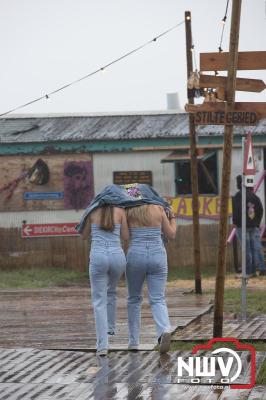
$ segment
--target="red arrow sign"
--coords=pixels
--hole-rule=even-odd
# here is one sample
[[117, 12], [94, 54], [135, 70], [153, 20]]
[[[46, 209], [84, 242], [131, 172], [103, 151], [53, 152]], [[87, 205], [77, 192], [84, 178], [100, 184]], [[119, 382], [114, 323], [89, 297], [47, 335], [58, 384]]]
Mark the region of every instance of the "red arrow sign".
[[244, 159], [243, 174], [246, 175], [255, 175], [256, 170], [254, 157], [252, 141], [251, 133], [249, 132], [247, 136], [247, 139], [245, 145]]
[[22, 234], [22, 238], [42, 237], [59, 236], [75, 236], [80, 234], [75, 230], [75, 225], [76, 227], [77, 223], [49, 223], [47, 224], [24, 224], [23, 223], [21, 232]]

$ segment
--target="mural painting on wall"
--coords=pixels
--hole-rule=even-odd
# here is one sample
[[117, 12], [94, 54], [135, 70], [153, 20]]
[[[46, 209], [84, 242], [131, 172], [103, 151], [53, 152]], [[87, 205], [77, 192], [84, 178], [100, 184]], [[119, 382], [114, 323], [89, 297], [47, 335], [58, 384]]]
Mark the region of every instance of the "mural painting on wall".
[[49, 180], [49, 169], [46, 163], [42, 159], [38, 159], [28, 170], [23, 170], [17, 178], [13, 179], [7, 183], [0, 187], [0, 193], [5, 193], [4, 198], [5, 203], [10, 200], [12, 196], [14, 191], [17, 187], [21, 181], [27, 179], [30, 183], [38, 185], [45, 185]]
[[42, 159], [38, 159], [34, 164], [29, 170], [28, 172], [28, 176], [29, 182], [30, 182], [37, 185], [44, 185], [48, 183], [50, 174], [48, 166]]
[[92, 161], [66, 161], [64, 164], [64, 207], [68, 209], [76, 209], [76, 210], [85, 208], [89, 203], [93, 197], [94, 193], [93, 184], [93, 180]]

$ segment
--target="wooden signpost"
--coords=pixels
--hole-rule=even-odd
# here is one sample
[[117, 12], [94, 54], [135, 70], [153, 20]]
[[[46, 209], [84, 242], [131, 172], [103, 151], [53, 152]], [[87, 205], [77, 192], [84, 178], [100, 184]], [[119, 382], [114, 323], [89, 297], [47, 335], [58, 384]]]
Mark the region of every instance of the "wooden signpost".
[[233, 111], [233, 112], [218, 111], [214, 112], [208, 111], [197, 111], [194, 118], [196, 125], [212, 125], [210, 124], [219, 125], [244, 125], [246, 126], [255, 125], [257, 121], [257, 114], [253, 112], [244, 111], [240, 112]]
[[[236, 78], [236, 91], [237, 91], [260, 92], [264, 90], [266, 86], [263, 80], [258, 79], [240, 78]], [[226, 89], [227, 81], [227, 77], [223, 76], [206, 75], [202, 74], [200, 76], [200, 81], [199, 83], [201, 88], [214, 88], [221, 87], [225, 89]]]
[[[261, 118], [262, 118], [266, 117], [266, 102], [235, 102], [234, 105], [234, 111], [245, 111], [254, 112]], [[197, 105], [187, 104], [185, 107], [186, 111], [194, 113], [200, 111], [210, 111], [214, 112], [221, 111], [225, 111], [226, 103], [224, 102], [208, 102], [201, 104]]]
[[217, 268], [215, 294], [214, 314], [213, 337], [222, 337], [223, 329], [224, 289], [226, 264], [228, 219], [228, 200], [230, 192], [231, 161], [233, 138], [233, 125], [255, 125], [260, 118], [266, 117], [266, 103], [235, 103], [235, 94], [236, 90], [245, 91], [260, 92], [265, 89], [265, 84], [262, 80], [254, 79], [236, 78], [237, 70], [257, 70], [266, 69], [266, 51], [238, 52], [239, 32], [240, 22], [241, 6], [242, 0], [232, 0], [232, 11], [229, 52], [209, 53], [200, 53], [200, 71], [227, 71], [227, 77], [201, 75], [199, 85], [202, 88], [216, 88], [215, 96], [207, 96], [205, 102], [200, 105], [195, 105], [190, 100], [186, 107], [186, 111], [194, 114], [193, 124], [210, 125], [222, 124], [226, 127], [224, 131], [223, 162], [221, 188], [220, 219], [219, 226], [219, 239], [217, 257]]
[[[253, 51], [249, 52], [238, 52], [238, 56], [237, 69], [240, 70], [257, 70], [266, 69], [266, 51]], [[200, 53], [200, 71], [224, 71], [228, 69], [228, 65], [229, 53], [227, 52], [222, 52], [216, 53]]]
[[226, 102], [208, 102], [200, 105], [195, 105], [187, 104], [185, 107], [186, 111], [194, 113], [195, 118], [195, 124], [200, 125], [247, 125], [245, 126], [254, 125], [257, 123], [259, 119], [266, 117], [266, 102], [238, 102], [234, 103], [234, 110], [231, 112], [226, 112]]

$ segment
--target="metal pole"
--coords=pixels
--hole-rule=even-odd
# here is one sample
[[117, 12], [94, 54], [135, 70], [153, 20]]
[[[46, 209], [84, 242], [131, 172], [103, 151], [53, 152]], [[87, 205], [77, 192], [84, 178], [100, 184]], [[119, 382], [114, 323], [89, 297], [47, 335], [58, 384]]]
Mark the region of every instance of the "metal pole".
[[[242, 254], [242, 319], [246, 321], [247, 313], [247, 305], [246, 286], [247, 282], [246, 267], [246, 187], [244, 178], [245, 178], [244, 174], [242, 172], [242, 217], [241, 222], [242, 220], [241, 238], [242, 246], [241, 244]], [[242, 158], [244, 164], [245, 145], [246, 141], [245, 138], [242, 138]]]
[[235, 272], [237, 273], [241, 272], [239, 270], [239, 264], [238, 249], [237, 238], [235, 234], [232, 241], [233, 248], [233, 252], [234, 266]]
[[[197, 158], [196, 137], [196, 133], [194, 119], [194, 115], [191, 113], [189, 113], [190, 149], [190, 156], [191, 160], [190, 164], [191, 170], [191, 179], [192, 199], [193, 221], [193, 243], [194, 255], [195, 277], [195, 294], [202, 294], [201, 277], [200, 243], [200, 235], [199, 216], [198, 203], [199, 205], [198, 196], [198, 173]], [[188, 10], [185, 13], [186, 41], [187, 69], [187, 78], [189, 78], [190, 74], [193, 70], [192, 47], [191, 19], [191, 14]], [[188, 97], [188, 104], [194, 104], [194, 97]]]
[[[224, 288], [226, 264], [227, 238], [228, 225], [227, 227], [228, 215], [229, 189], [231, 170], [231, 160], [233, 136], [233, 126], [225, 125], [223, 155], [222, 181], [221, 190], [221, 203], [220, 210], [219, 233], [219, 237], [217, 263], [217, 268], [215, 292], [213, 337], [222, 337], [223, 327], [224, 293]], [[241, 7], [241, 0], [233, 0], [232, 9], [230, 41], [228, 65], [227, 88], [226, 87], [227, 99], [225, 110], [227, 112], [232, 112], [234, 109], [235, 98], [236, 78], [238, 55], [238, 49]]]

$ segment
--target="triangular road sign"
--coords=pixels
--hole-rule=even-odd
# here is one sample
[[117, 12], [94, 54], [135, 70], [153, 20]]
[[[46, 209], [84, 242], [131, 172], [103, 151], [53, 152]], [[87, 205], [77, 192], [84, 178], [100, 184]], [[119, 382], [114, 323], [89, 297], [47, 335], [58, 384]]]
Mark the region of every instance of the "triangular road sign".
[[247, 139], [245, 145], [244, 161], [243, 170], [243, 174], [246, 175], [255, 175], [256, 170], [254, 157], [252, 141], [251, 133], [249, 132], [247, 136]]

